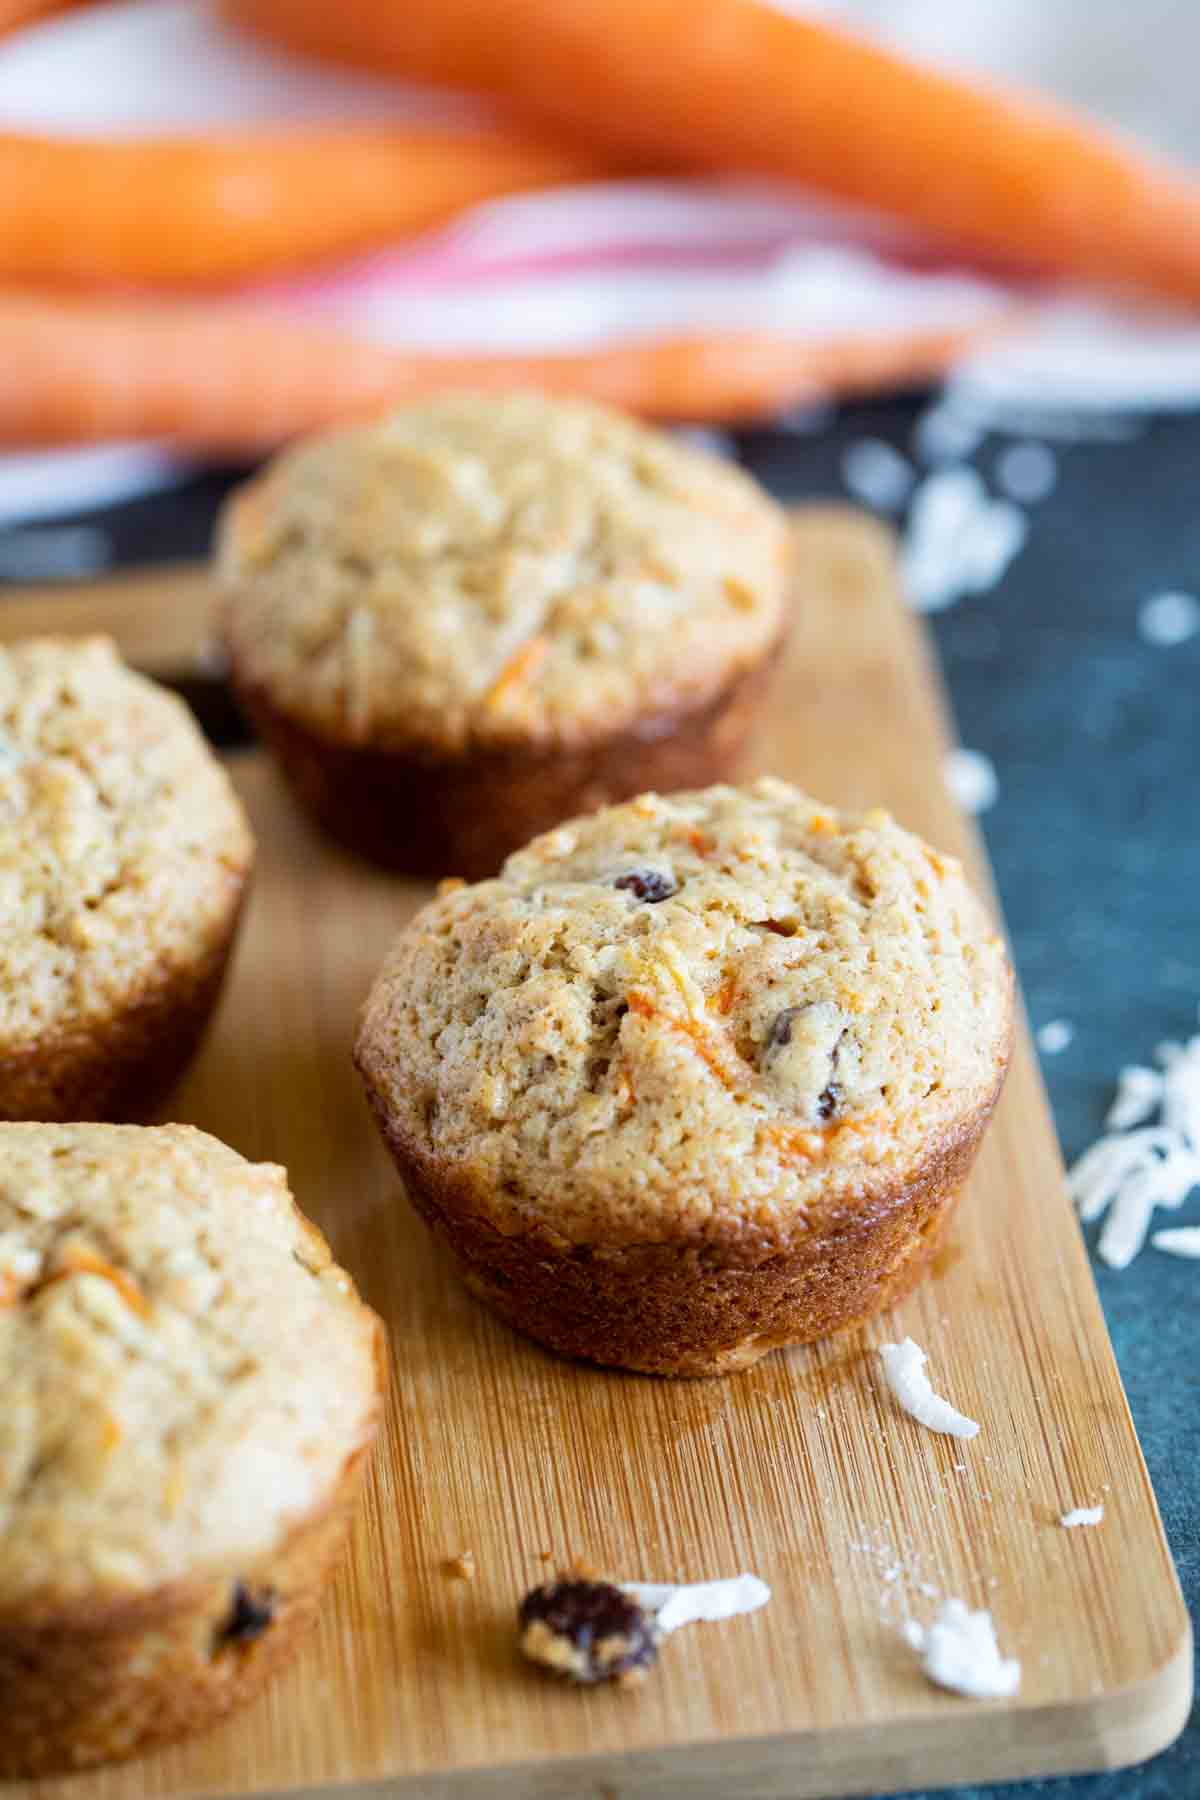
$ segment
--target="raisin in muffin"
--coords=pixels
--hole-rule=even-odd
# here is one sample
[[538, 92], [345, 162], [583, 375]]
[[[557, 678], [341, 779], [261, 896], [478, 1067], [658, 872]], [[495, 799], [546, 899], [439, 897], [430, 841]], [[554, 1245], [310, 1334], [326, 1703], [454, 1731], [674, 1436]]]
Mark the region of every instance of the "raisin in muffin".
[[253, 841], [242, 807], [183, 703], [125, 667], [108, 639], [33, 639], [0, 649], [0, 1067], [0, 1119], [115, 1119], [145, 1116], [169, 1088], [194, 1050], [218, 996], [252, 866]]
[[186, 1126], [0, 1124], [0, 1691], [4, 1698], [0, 1777], [31, 1777], [128, 1755], [206, 1724], [249, 1697], [295, 1647], [342, 1541], [382, 1402], [381, 1330], [318, 1233], [294, 1207], [282, 1168], [250, 1164], [217, 1140]]
[[508, 860], [498, 878], [475, 886], [451, 884], [402, 931], [365, 1006], [355, 1053], [369, 1096], [414, 1205], [449, 1248], [467, 1284], [513, 1325], [563, 1353], [633, 1369], [685, 1376], [744, 1368], [774, 1346], [821, 1337], [887, 1306], [911, 1287], [938, 1244], [999, 1093], [1008, 1058], [1013, 998], [1005, 952], [959, 869], [879, 812], [845, 817], [775, 780], [662, 798], [651, 794], [548, 833]]
[[508, 852], [563, 818], [643, 790], [706, 783], [727, 775], [745, 737], [765, 673], [783, 633], [786, 532], [783, 514], [747, 474], [595, 405], [521, 394], [450, 394], [292, 449], [230, 501], [219, 533], [218, 574], [228, 597], [225, 632], [235, 690], [302, 801], [332, 833], [378, 861], [419, 874], [492, 875]]

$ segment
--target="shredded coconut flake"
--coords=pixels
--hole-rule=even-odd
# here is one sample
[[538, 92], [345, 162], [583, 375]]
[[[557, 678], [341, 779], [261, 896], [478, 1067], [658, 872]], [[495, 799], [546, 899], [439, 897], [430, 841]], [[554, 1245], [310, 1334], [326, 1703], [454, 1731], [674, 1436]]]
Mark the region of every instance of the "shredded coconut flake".
[[1043, 501], [1053, 492], [1057, 479], [1057, 462], [1053, 452], [1043, 443], [1025, 442], [1010, 445], [997, 456], [994, 469], [996, 484], [1009, 499], [1028, 505]]
[[1059, 1054], [1066, 1050], [1073, 1041], [1075, 1033], [1073, 1025], [1068, 1020], [1056, 1019], [1045, 1023], [1037, 1032], [1037, 1045], [1044, 1054], [1051, 1055]]
[[877, 439], [864, 439], [848, 445], [841, 460], [844, 485], [854, 497], [876, 511], [899, 512], [907, 502], [916, 480], [915, 472], [908, 459], [888, 443]]
[[999, 797], [999, 783], [994, 764], [983, 752], [957, 746], [947, 752], [943, 762], [943, 778], [948, 789], [962, 807], [973, 814], [978, 814], [991, 808]]
[[977, 419], [966, 415], [951, 404], [937, 403], [926, 411], [917, 422], [914, 434], [914, 448], [924, 462], [958, 461], [973, 454], [986, 436], [986, 426]]
[[956, 1410], [948, 1401], [934, 1393], [924, 1369], [927, 1354], [909, 1336], [899, 1344], [885, 1343], [879, 1349], [888, 1386], [902, 1408], [926, 1427], [936, 1432], [969, 1440], [978, 1434], [980, 1425]]
[[1102, 1503], [1093, 1507], [1077, 1507], [1062, 1515], [1059, 1522], [1061, 1526], [1068, 1529], [1097, 1526], [1103, 1519], [1105, 1510]]
[[1200, 1151], [1200, 1034], [1183, 1046], [1161, 1044], [1155, 1054], [1162, 1062], [1164, 1071], [1161, 1112], [1162, 1122], [1165, 1127], [1182, 1135], [1191, 1145]]
[[622, 1589], [652, 1616], [656, 1630], [664, 1635], [687, 1624], [700, 1621], [717, 1622], [758, 1610], [771, 1599], [770, 1587], [754, 1575], [746, 1573], [730, 1579], [682, 1585], [634, 1583], [622, 1583]]
[[1022, 510], [1006, 499], [990, 499], [979, 473], [963, 464], [936, 470], [918, 487], [911, 506], [901, 563], [903, 583], [908, 602], [918, 611], [932, 612], [946, 609], [967, 594], [986, 592], [996, 585], [1024, 544], [1029, 529]]
[[[1158, 1068], [1136, 1065], [1123, 1069], [1107, 1120], [1108, 1132], [1078, 1160], [1069, 1173], [1068, 1187], [1085, 1224], [1106, 1215], [1097, 1248], [1101, 1258], [1113, 1268], [1125, 1269], [1145, 1245], [1156, 1208], [1177, 1209], [1200, 1182], [1200, 1033], [1184, 1043], [1161, 1043], [1154, 1052]], [[1146, 1123], [1158, 1111], [1158, 1124]]]
[[1106, 1127], [1111, 1131], [1124, 1131], [1148, 1119], [1161, 1101], [1163, 1086], [1162, 1076], [1158, 1071], [1141, 1065], [1130, 1065], [1119, 1073], [1117, 1093], [1105, 1119]]
[[1154, 1208], [1153, 1169], [1138, 1170], [1112, 1201], [1097, 1244], [1098, 1254], [1107, 1265], [1117, 1270], [1125, 1269], [1141, 1250], [1147, 1237]]
[[1161, 1230], [1153, 1234], [1151, 1241], [1155, 1248], [1178, 1257], [1193, 1259], [1200, 1259], [1200, 1226], [1194, 1226]]
[[1144, 641], [1156, 647], [1173, 648], [1187, 641], [1200, 632], [1200, 601], [1188, 593], [1168, 591], [1145, 600], [1139, 609], [1137, 622], [1139, 634]]
[[1001, 1658], [990, 1611], [970, 1611], [960, 1599], [947, 1599], [933, 1622], [925, 1628], [914, 1620], [907, 1621], [903, 1633], [908, 1644], [921, 1655], [923, 1672], [934, 1684], [973, 1698], [1004, 1698], [1013, 1696], [1019, 1688], [1021, 1671], [1019, 1661]]

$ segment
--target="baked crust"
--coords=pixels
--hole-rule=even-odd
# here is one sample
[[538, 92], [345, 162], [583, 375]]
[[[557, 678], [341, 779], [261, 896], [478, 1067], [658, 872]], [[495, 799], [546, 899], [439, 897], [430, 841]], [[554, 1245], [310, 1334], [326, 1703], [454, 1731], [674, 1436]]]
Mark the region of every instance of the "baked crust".
[[382, 865], [433, 879], [451, 873], [473, 881], [494, 874], [508, 854], [563, 820], [655, 788], [661, 791], [708, 786], [727, 778], [735, 770], [783, 638], [778, 638], [764, 660], [739, 672], [705, 701], [643, 718], [636, 726], [569, 746], [472, 747], [457, 755], [336, 742], [282, 712], [263, 687], [252, 682], [229, 645], [231, 681], [242, 707], [279, 764], [297, 798], [324, 829], [352, 850]]
[[368, 1080], [368, 1096], [413, 1207], [449, 1252], [465, 1285], [511, 1326], [564, 1356], [664, 1376], [719, 1376], [747, 1368], [773, 1349], [832, 1335], [894, 1305], [916, 1286], [945, 1236], [1001, 1089], [1008, 1064], [1004, 1056], [991, 1097], [929, 1148], [916, 1167], [899, 1179], [881, 1179], [872, 1191], [776, 1234], [731, 1222], [694, 1239], [609, 1245], [572, 1244], [537, 1229], [521, 1234], [499, 1231], [486, 1215], [486, 1191], [460, 1173], [449, 1172], [397, 1128]]
[[[321, 1591], [345, 1543], [369, 1452], [367, 1443], [348, 1460], [329, 1503], [295, 1527], [275, 1551], [244, 1568], [158, 1589], [118, 1606], [97, 1610], [81, 1603], [46, 1612], [0, 1614], [0, 1691], [4, 1696], [4, 1728], [0, 1736], [0, 1779], [33, 1779], [130, 1757], [210, 1725], [255, 1696], [275, 1670], [289, 1659], [315, 1618]], [[221, 1642], [239, 1582], [252, 1594], [272, 1594], [274, 1611], [267, 1628], [245, 1642]]]
[[103, 1018], [91, 1017], [46, 1032], [35, 1041], [0, 1054], [0, 1120], [141, 1122], [153, 1116], [193, 1058], [219, 999], [251, 880], [251, 863], [229, 877], [229, 896], [225, 917], [201, 955], [186, 964], [162, 970]]

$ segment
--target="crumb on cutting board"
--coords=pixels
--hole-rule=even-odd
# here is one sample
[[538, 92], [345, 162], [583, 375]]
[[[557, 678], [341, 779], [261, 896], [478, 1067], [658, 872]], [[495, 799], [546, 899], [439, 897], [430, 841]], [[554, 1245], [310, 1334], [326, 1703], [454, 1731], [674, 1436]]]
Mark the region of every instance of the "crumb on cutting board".
[[1100, 1524], [1104, 1516], [1104, 1506], [1103, 1502], [1093, 1507], [1076, 1507], [1061, 1515], [1058, 1523], [1063, 1527], [1069, 1529], [1096, 1526]]
[[971, 1612], [962, 1600], [947, 1598], [931, 1625], [923, 1626], [914, 1620], [907, 1621], [903, 1634], [907, 1643], [922, 1656], [922, 1670], [933, 1684], [972, 1698], [1008, 1698], [1019, 1689], [1021, 1670], [1019, 1661], [1001, 1657], [991, 1614], [985, 1609]]

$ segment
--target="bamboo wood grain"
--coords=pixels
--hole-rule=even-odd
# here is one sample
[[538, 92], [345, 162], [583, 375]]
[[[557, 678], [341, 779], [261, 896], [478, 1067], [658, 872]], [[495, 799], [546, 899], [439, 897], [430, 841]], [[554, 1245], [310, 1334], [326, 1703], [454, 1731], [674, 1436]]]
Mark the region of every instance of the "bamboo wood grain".
[[[348, 1785], [365, 1795], [826, 1795], [1114, 1766], [1152, 1755], [1182, 1728], [1191, 1696], [1190, 1630], [1104, 1327], [1027, 1034], [948, 1253], [930, 1283], [892, 1315], [843, 1340], [778, 1355], [727, 1382], [667, 1383], [571, 1367], [512, 1336], [459, 1288], [402, 1202], [367, 1117], [347, 1056], [354, 1015], [392, 933], [423, 897], [420, 887], [359, 867], [315, 837], [256, 754], [235, 764], [261, 838], [261, 870], [230, 988], [208, 1047], [171, 1109], [253, 1156], [286, 1162], [300, 1203], [316, 1217], [389, 1325], [394, 1372], [390, 1421], [348, 1560], [303, 1657], [254, 1708], [204, 1738], [118, 1769], [14, 1792], [41, 1800], [154, 1800]], [[920, 636], [897, 602], [887, 538], [854, 514], [817, 510], [797, 522], [798, 630], [764, 721], [755, 762], [840, 803], [880, 802], [986, 876], [978, 841], [941, 786], [944, 711]], [[555, 1685], [513, 1655], [513, 1610], [522, 1591], [573, 1554], [620, 1578], [695, 1579], [753, 1569], [773, 1586], [771, 1605], [750, 1618], [680, 1632], [641, 1689], [578, 1692]], [[208, 599], [199, 582], [122, 589], [20, 600], [0, 609], [0, 636], [82, 624], [114, 629], [139, 662], [161, 668], [207, 636]], [[993, 1609], [1003, 1650], [1023, 1660], [1021, 1693], [1010, 1703], [977, 1703], [933, 1690], [897, 1634], [897, 1620], [934, 1611], [933, 1588]], [[870, 1347], [908, 1331], [928, 1350], [938, 1386], [983, 1426], [967, 1445], [924, 1432], [886, 1397]], [[1064, 1509], [1104, 1500], [1103, 1526], [1069, 1533], [1056, 1524]], [[441, 1560], [471, 1548], [479, 1574], [471, 1584], [445, 1579]]]

